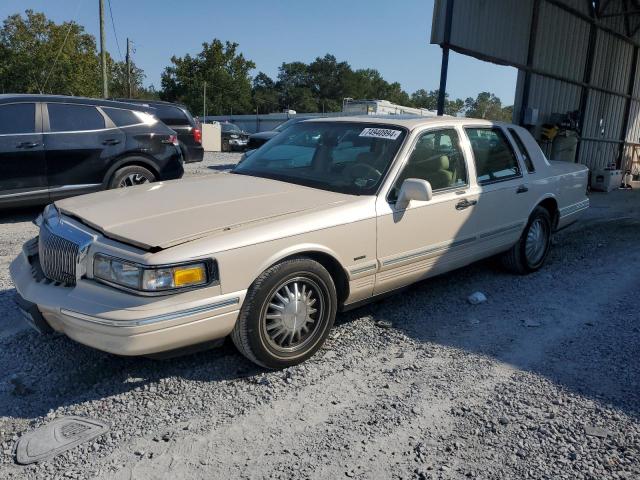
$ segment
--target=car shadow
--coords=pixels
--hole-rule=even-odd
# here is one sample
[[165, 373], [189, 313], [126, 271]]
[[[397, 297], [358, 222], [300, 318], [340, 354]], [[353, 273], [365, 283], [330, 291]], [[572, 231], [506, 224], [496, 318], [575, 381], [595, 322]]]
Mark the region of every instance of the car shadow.
[[0, 224], [9, 224], [33, 221], [42, 212], [43, 206], [39, 206], [35, 207], [28, 207], [18, 208], [12, 209], [0, 210]]

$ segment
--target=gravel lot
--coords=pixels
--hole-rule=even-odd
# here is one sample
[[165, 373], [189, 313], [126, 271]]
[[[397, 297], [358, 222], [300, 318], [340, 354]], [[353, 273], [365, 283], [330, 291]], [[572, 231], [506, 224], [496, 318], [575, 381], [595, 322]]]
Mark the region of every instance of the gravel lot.
[[[535, 274], [522, 278], [507, 274], [490, 260], [422, 283], [397, 296], [339, 316], [326, 348], [304, 365], [282, 371], [264, 373], [238, 354], [229, 343], [219, 349], [165, 361], [121, 358], [88, 349], [61, 336], [42, 337], [22, 327], [11, 299], [13, 292], [6, 268], [23, 241], [36, 234], [30, 221], [38, 211], [4, 213], [0, 219], [0, 478], [366, 478], [591, 479], [640, 477], [640, 316], [634, 304], [640, 279], [640, 191], [592, 195], [592, 206], [584, 222], [557, 234], [547, 267]], [[24, 467], [14, 464], [13, 449], [21, 434], [64, 414], [87, 416], [110, 422], [112, 432], [46, 463]], [[215, 174], [237, 161], [238, 155], [218, 154], [189, 169], [188, 175]], [[479, 290], [489, 299], [480, 305], [470, 305], [466, 298]]]

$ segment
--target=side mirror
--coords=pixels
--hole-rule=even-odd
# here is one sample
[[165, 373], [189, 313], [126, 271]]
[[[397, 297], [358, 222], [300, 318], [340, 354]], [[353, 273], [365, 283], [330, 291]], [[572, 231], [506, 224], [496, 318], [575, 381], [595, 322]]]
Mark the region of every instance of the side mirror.
[[402, 183], [396, 204], [396, 209], [403, 209], [407, 207], [412, 200], [419, 201], [430, 201], [432, 198], [432, 188], [429, 182], [423, 179], [409, 178]]

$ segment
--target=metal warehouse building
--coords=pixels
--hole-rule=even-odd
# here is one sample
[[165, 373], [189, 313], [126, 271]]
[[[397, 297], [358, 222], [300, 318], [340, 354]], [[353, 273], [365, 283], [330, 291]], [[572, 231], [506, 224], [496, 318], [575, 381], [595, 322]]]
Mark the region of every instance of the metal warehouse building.
[[638, 169], [640, 165], [636, 151], [640, 146], [640, 77], [638, 73], [638, 59], [640, 43], [640, 0], [435, 0], [431, 43], [440, 44], [443, 50], [441, 93], [445, 92], [449, 50], [498, 64], [515, 67], [519, 70], [514, 105], [514, 121], [528, 127], [541, 141], [541, 125], [549, 123], [554, 114], [577, 111], [579, 140], [575, 160], [595, 169], [615, 163], [624, 169]]

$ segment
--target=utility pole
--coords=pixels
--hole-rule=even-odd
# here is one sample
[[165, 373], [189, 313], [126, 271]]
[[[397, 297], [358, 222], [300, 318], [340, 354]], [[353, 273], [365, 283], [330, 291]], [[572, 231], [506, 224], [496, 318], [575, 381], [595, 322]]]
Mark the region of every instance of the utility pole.
[[108, 98], [107, 66], [106, 63], [105, 37], [104, 20], [104, 0], [99, 0], [99, 12], [100, 34], [100, 42], [102, 75], [103, 89], [103, 97]]
[[131, 73], [131, 64], [130, 45], [130, 41], [127, 37], [126, 44], [126, 65], [127, 73], [126, 71], [127, 82], [127, 86], [128, 98], [132, 98], [132, 94]]

